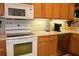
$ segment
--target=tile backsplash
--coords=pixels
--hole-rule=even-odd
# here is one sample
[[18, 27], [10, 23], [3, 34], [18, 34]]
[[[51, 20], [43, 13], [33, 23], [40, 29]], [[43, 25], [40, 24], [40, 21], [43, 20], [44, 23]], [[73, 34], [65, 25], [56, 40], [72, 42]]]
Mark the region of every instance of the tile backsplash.
[[38, 20], [34, 20], [33, 22], [32, 20], [31, 27], [30, 26], [31, 30], [45, 30], [46, 26], [46, 21], [42, 20], [43, 21]]
[[[27, 20], [27, 22], [31, 30], [37, 30], [35, 31], [40, 30], [46, 30], [47, 25], [47, 21], [49, 20], [32, 20], [28, 22]], [[61, 29], [65, 29], [66, 27], [66, 22], [64, 22], [68, 20], [51, 20], [53, 21], [49, 21], [50, 25], [50, 30], [53, 30], [54, 26], [54, 23], [58, 23], [62, 24]]]

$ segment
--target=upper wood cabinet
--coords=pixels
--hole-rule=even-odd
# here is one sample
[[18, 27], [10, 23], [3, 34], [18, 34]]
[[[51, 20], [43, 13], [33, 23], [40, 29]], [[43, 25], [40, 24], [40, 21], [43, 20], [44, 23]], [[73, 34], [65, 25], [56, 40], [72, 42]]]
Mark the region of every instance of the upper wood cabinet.
[[74, 18], [73, 14], [74, 16], [74, 4], [69, 3], [71, 4], [67, 3], [35, 3], [34, 6], [34, 10], [35, 18], [42, 18], [55, 19], [64, 19], [68, 20], [69, 19], [73, 19]]
[[53, 9], [51, 8], [53, 8], [51, 3], [35, 3], [34, 6], [34, 17], [37, 18], [52, 18], [52, 16], [53, 12], [52, 14]]
[[3, 16], [4, 14], [4, 4], [2, 3], [0, 3], [0, 16]]
[[45, 3], [44, 6], [44, 16], [45, 18], [49, 18], [49, 19], [53, 18], [53, 4], [51, 3]]
[[34, 18], [42, 18], [43, 16], [43, 11], [44, 13], [43, 8], [43, 4], [41, 3], [36, 3], [32, 4], [34, 5]]
[[53, 18], [58, 19], [60, 18], [60, 13], [61, 9], [60, 11], [61, 7], [61, 4], [59, 3], [54, 3], [53, 6]]
[[69, 9], [69, 4], [67, 3], [62, 3], [61, 6], [61, 12], [60, 10], [61, 14], [60, 12], [60, 18], [63, 19], [68, 19]]
[[69, 5], [69, 15], [68, 16], [70, 17], [67, 17], [71, 20], [74, 19], [74, 16], [75, 4], [71, 3]]

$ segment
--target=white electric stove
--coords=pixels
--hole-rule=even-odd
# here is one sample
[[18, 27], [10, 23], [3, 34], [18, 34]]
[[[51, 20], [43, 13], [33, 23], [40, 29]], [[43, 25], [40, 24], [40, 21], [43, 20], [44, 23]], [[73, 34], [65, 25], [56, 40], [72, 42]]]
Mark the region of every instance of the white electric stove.
[[26, 23], [26, 20], [5, 20], [5, 26], [6, 40], [6, 46], [7, 56], [36, 56], [37, 54], [37, 36], [33, 34], [29, 28]]

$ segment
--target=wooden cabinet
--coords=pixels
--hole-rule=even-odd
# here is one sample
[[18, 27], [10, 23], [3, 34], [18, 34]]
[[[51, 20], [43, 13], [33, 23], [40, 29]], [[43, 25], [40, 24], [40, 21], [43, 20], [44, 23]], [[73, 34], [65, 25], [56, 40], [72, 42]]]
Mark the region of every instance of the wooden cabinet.
[[60, 10], [61, 14], [60, 12], [60, 18], [63, 19], [68, 19], [69, 9], [69, 4], [67, 3], [62, 3], [61, 6], [61, 12]]
[[72, 53], [74, 55], [78, 55], [79, 57], [79, 34], [72, 34], [71, 37], [69, 49], [70, 53]]
[[68, 45], [69, 45], [70, 34], [69, 33], [67, 34], [62, 34], [54, 35], [46, 36], [42, 36], [38, 37], [38, 53], [37, 51], [38, 55], [39, 56], [55, 56], [64, 54], [68, 52], [68, 47], [69, 49]]
[[67, 17], [71, 20], [74, 19], [74, 16], [75, 4], [71, 3], [69, 5], [69, 15], [68, 16], [70, 17]]
[[73, 14], [74, 16], [74, 4], [70, 3], [71, 4], [67, 3], [54, 3], [53, 10], [54, 10], [53, 14], [53, 18], [58, 19], [64, 19], [68, 20], [69, 18], [69, 20], [74, 18]]
[[3, 16], [4, 14], [4, 4], [2, 3], [0, 3], [0, 16]]
[[49, 19], [53, 18], [53, 4], [51, 3], [45, 3], [44, 6], [44, 18], [49, 18]]
[[67, 3], [35, 3], [34, 6], [34, 10], [35, 18], [42, 18], [55, 19], [64, 19], [68, 20], [69, 19], [73, 19], [74, 11], [74, 4], [69, 3], [71, 4]]
[[51, 3], [35, 3], [34, 6], [34, 14], [35, 18], [52, 18], [52, 10], [53, 12], [52, 8], [53, 8]]
[[38, 56], [54, 56], [58, 55], [57, 50], [57, 35], [53, 35], [49, 36], [42, 36], [38, 37]]
[[40, 36], [42, 37], [38, 37], [38, 53], [37, 51], [38, 56], [48, 56], [48, 44], [49, 36]]
[[5, 44], [6, 44], [5, 40], [0, 40], [0, 56], [5, 56], [6, 54], [6, 48]]
[[43, 12], [44, 14], [43, 7], [43, 3], [35, 3], [33, 4], [34, 6], [34, 18], [43, 18], [44, 17]]
[[52, 35], [51, 37], [50, 35], [49, 44], [49, 56], [54, 56], [58, 55], [57, 50], [57, 35]]
[[67, 53], [68, 49], [69, 42], [70, 36], [70, 34], [59, 34], [58, 37], [58, 54], [61, 55]]
[[60, 18], [60, 13], [61, 9], [60, 11], [61, 7], [61, 4], [59, 3], [54, 3], [53, 6], [53, 18], [58, 19]]

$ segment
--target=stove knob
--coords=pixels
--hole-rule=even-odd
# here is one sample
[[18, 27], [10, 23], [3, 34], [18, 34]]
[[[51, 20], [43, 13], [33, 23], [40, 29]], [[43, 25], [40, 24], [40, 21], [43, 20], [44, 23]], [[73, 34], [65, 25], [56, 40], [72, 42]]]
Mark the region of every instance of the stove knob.
[[16, 26], [21, 26], [19, 24]]

